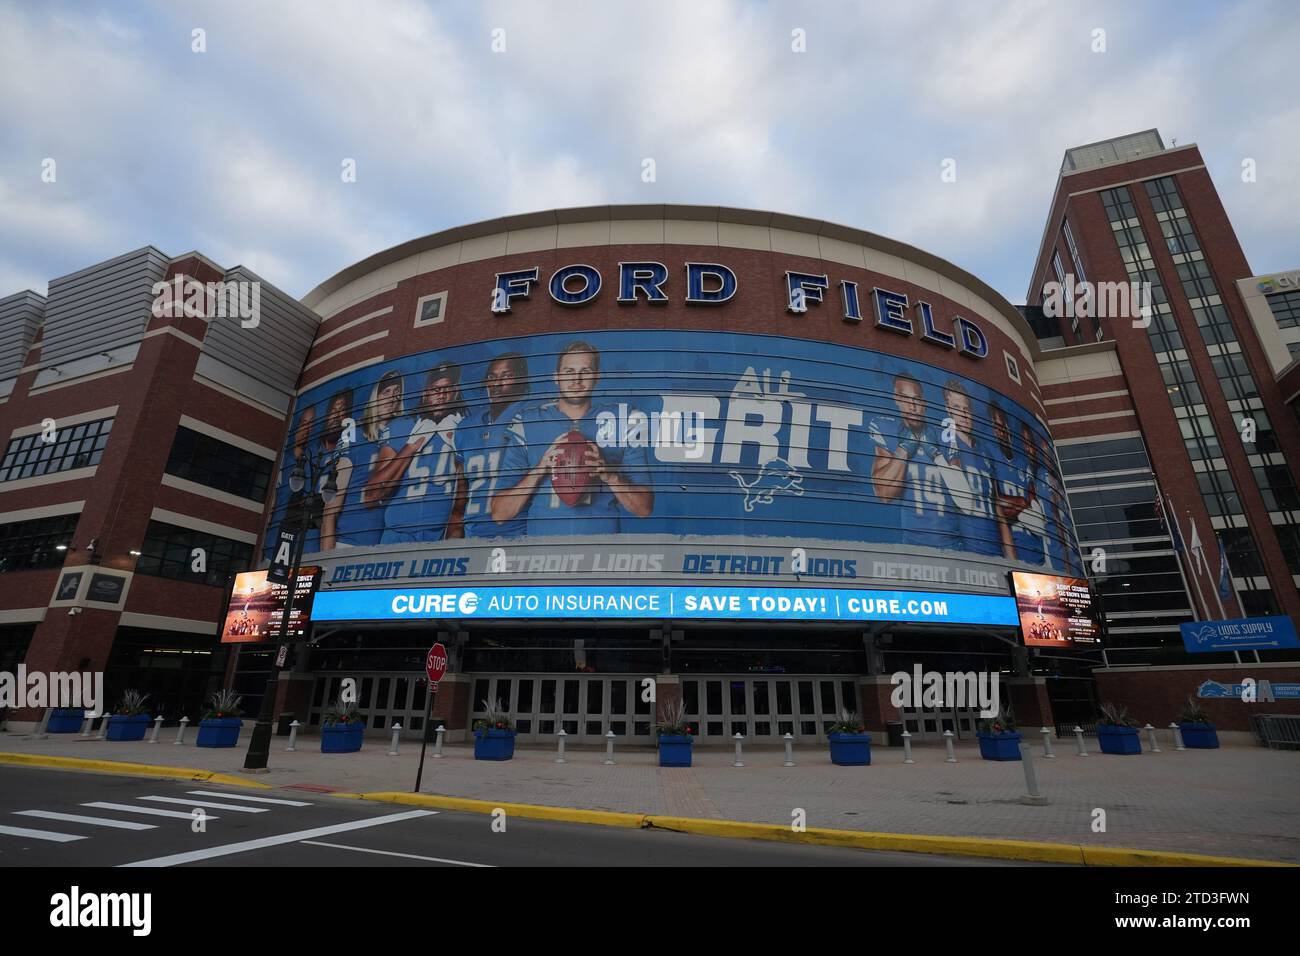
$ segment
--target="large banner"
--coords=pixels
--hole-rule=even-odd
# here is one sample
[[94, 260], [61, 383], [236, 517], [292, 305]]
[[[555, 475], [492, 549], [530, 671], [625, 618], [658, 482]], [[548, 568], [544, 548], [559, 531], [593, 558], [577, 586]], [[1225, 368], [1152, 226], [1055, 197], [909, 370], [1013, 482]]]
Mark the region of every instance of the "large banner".
[[1100, 645], [1099, 623], [1090, 586], [1086, 579], [1019, 572], [1012, 572], [1012, 582], [1024, 644], [1033, 647], [1085, 647]]
[[[305, 542], [306, 553], [365, 562], [363, 549], [411, 551], [439, 542], [519, 544], [547, 539], [719, 540], [865, 543], [901, 552], [1027, 565], [1049, 572], [1081, 574], [1053, 448], [1044, 427], [1029, 411], [977, 382], [937, 367], [874, 351], [788, 337], [649, 329], [543, 335], [472, 344], [404, 357], [339, 377], [302, 395], [280, 471], [273, 529], [286, 514], [311, 507], [316, 525]], [[313, 478], [304, 494], [292, 495], [287, 477], [296, 469]], [[797, 552], [787, 570], [799, 573]]]

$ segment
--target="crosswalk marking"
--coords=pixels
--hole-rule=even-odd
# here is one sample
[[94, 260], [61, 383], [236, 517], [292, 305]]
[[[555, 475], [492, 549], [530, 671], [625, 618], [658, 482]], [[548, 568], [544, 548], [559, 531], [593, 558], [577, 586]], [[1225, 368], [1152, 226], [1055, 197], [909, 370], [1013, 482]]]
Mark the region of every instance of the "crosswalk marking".
[[220, 803], [191, 800], [158, 796], [140, 796], [140, 800], [183, 805], [193, 807], [204, 807], [225, 810], [233, 812], [254, 813], [260, 813], [269, 812], [268, 808], [258, 807], [246, 807]]
[[115, 820], [106, 818], [39, 810], [16, 811], [14, 815], [20, 815], [38, 818], [69, 822], [81, 823], [89, 825], [129, 830], [143, 830], [154, 829], [157, 825], [128, 821]]
[[[193, 818], [193, 814], [184, 812], [148, 807], [140, 807], [132, 805], [108, 802], [89, 802], [80, 805], [84, 807], [96, 809], [105, 809], [156, 816], [189, 820]], [[205, 819], [209, 820], [218, 819], [216, 814], [205, 814]]]
[[231, 800], [238, 800], [294, 807], [305, 807], [314, 805], [308, 802], [281, 799], [199, 790], [194, 790], [187, 793], [198, 796], [208, 796]]
[[34, 839], [52, 842], [65, 843], [85, 839], [86, 836], [6, 826], [0, 825], [0, 835], [4, 835]]
[[493, 868], [490, 864], [478, 863], [399, 852], [360, 847], [321, 841], [303, 840], [302, 844], [348, 850], [378, 855], [412, 859], [431, 862], [478, 868]]

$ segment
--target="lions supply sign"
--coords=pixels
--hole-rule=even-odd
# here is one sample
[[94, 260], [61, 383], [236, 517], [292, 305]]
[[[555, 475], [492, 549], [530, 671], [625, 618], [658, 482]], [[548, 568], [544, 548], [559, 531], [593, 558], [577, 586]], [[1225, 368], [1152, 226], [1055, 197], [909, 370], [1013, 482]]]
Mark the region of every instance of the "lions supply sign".
[[[881, 352], [792, 337], [664, 329], [534, 335], [481, 342], [403, 357], [345, 374], [301, 395], [283, 458], [271, 528], [294, 508], [312, 507], [316, 519], [304, 545], [334, 586], [357, 587], [357, 581], [335, 579], [340, 564], [438, 569], [428, 576], [469, 577], [472, 584], [520, 559], [522, 548], [548, 567], [547, 580], [590, 579], [611, 549], [623, 578], [690, 584], [707, 574], [756, 576], [778, 584], [806, 574], [851, 581], [894, 579], [963, 589], [1003, 590], [1005, 567], [1082, 576], [1050, 437], [1034, 413], [977, 381], [943, 368]], [[319, 487], [293, 494], [287, 478], [297, 469], [320, 476]], [[882, 566], [896, 561], [909, 567], [884, 572]], [[337, 495], [319, 495], [331, 483]]]
[[1016, 625], [1017, 613], [1013, 598], [954, 593], [801, 588], [665, 587], [493, 587], [464, 590], [445, 588], [338, 590], [318, 594], [311, 618], [316, 622], [347, 622], [444, 619], [510, 620], [519, 619], [693, 619], [827, 621], [899, 621], [921, 623]]
[[1293, 622], [1285, 615], [1211, 621], [1199, 621], [1179, 624], [1186, 650], [1190, 653], [1201, 653], [1248, 650], [1273, 650], [1300, 646]]

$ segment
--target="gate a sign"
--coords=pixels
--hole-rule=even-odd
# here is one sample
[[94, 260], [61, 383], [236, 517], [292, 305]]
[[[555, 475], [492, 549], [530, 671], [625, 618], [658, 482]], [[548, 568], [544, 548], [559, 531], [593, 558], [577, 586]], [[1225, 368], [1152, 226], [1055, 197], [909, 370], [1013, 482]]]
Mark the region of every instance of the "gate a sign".
[[279, 541], [276, 547], [267, 572], [267, 580], [282, 584], [288, 584], [293, 565], [297, 535], [291, 531], [280, 530], [279, 535]]
[[436, 690], [440, 682], [446, 674], [448, 665], [448, 659], [445, 646], [440, 642], [433, 645], [426, 658], [426, 671], [431, 691]]

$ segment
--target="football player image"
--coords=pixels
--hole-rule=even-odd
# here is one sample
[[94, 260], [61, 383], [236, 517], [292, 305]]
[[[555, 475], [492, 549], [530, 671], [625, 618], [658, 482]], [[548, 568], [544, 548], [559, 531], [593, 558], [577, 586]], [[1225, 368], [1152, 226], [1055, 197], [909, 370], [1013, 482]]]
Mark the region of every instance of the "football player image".
[[893, 380], [893, 399], [899, 413], [897, 418], [878, 418], [870, 423], [870, 436], [875, 446], [871, 470], [873, 487], [880, 500], [900, 502], [902, 539], [905, 544], [955, 548], [955, 517], [948, 506], [948, 497], [936, 460], [939, 453], [937, 430], [925, 418], [927, 407], [921, 383], [910, 375], [901, 372]]
[[484, 378], [487, 406], [468, 413], [457, 429], [456, 446], [463, 468], [468, 488], [464, 522], [465, 536], [481, 538], [518, 537], [526, 533], [526, 520], [520, 516], [500, 524], [492, 519], [490, 502], [502, 472], [502, 461], [507, 445], [507, 432], [529, 391], [527, 361], [520, 353], [510, 352], [496, 357], [489, 364]]
[[1048, 515], [1050, 492], [1042, 476], [1038, 449], [1033, 432], [1028, 423], [1022, 421], [1019, 425], [1020, 435], [1025, 452], [1024, 460], [1025, 468], [1024, 485], [1034, 493], [1026, 508], [1019, 514], [1017, 524], [1012, 528], [1017, 555], [1021, 560], [1042, 566], [1047, 558], [1049, 543], [1047, 538], [1049, 525]]
[[1007, 413], [997, 404], [990, 402], [988, 408], [997, 449], [991, 456], [994, 472], [997, 513], [1008, 529], [1011, 536], [1011, 552], [1008, 557], [1033, 560], [1020, 553], [1022, 548], [1033, 549], [1032, 535], [1026, 531], [1020, 522], [1021, 515], [1030, 506], [1035, 494], [1033, 479], [1029, 471], [1027, 458], [1015, 451]]
[[[344, 389], [331, 397], [328, 403], [322, 433], [312, 452], [312, 459], [318, 466], [316, 494], [322, 493], [332, 473], [336, 478], [340, 460], [344, 451], [344, 433], [351, 414], [353, 397], [351, 389]], [[342, 495], [336, 495], [333, 501], [323, 506], [319, 537], [319, 550], [334, 550], [339, 509], [342, 505]]]
[[956, 379], [948, 379], [943, 388], [946, 408], [953, 432], [951, 442], [940, 449], [941, 465], [940, 474], [957, 515], [957, 531], [962, 550], [980, 554], [1014, 557], [1014, 549], [1006, 522], [998, 515], [993, 465], [981, 440], [975, 435], [971, 399], [963, 384]]
[[580, 340], [568, 344], [557, 360], [554, 378], [559, 396], [513, 417], [502, 467], [508, 476], [521, 476], [510, 488], [498, 489], [491, 499], [491, 517], [502, 524], [526, 513], [528, 534], [617, 533], [623, 513], [643, 517], [652, 513], [654, 498], [647, 472], [647, 453], [645, 447], [601, 447], [596, 443], [597, 419], [603, 413], [617, 416], [617, 405], [593, 402], [593, 395], [599, 379], [600, 353], [593, 346]]
[[1062, 492], [1053, 462], [1055, 458], [1047, 437], [1042, 437], [1039, 442], [1039, 454], [1037, 458], [1039, 473], [1038, 487], [1048, 525], [1047, 544], [1048, 563], [1055, 569], [1069, 571], [1066, 546], [1067, 532]]
[[[373, 494], [367, 498], [374, 466], [382, 449], [388, 448], [390, 424], [402, 415], [404, 390], [401, 374], [390, 370], [372, 387], [361, 418], [360, 427], [351, 429], [353, 436], [350, 441], [346, 435], [340, 445], [336, 476], [337, 496], [333, 504], [325, 506], [322, 533], [322, 550], [379, 545], [384, 528], [384, 514], [380, 498]], [[325, 523], [330, 521], [332, 534], [325, 535]]]
[[[281, 523], [287, 526], [298, 521], [298, 509], [306, 506], [306, 489], [300, 492], [293, 492], [289, 484], [289, 476], [298, 468], [306, 470], [306, 457], [309, 453], [313, 428], [317, 415], [316, 407], [310, 405], [303, 409], [292, 433], [292, 447], [282, 460], [277, 485], [275, 513], [281, 516]], [[319, 535], [317, 529], [309, 527], [304, 538], [304, 553], [318, 550]], [[275, 543], [274, 536], [268, 534], [266, 543], [267, 557], [270, 557]]]
[[459, 384], [459, 368], [444, 362], [429, 372], [415, 411], [390, 423], [388, 445], [378, 453], [367, 489], [371, 497], [384, 502], [384, 528], [380, 544], [433, 541], [463, 537], [465, 482], [455, 451], [454, 436], [464, 410]]

